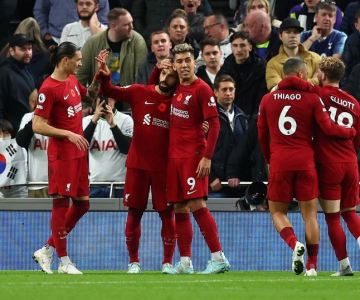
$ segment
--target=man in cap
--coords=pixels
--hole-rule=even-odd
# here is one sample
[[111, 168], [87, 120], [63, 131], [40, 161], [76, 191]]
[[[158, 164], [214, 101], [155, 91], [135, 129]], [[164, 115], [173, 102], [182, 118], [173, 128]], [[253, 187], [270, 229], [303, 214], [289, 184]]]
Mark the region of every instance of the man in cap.
[[23, 34], [15, 34], [10, 38], [9, 45], [9, 57], [0, 64], [0, 119], [6, 119], [11, 123], [16, 133], [18, 131], [21, 120], [24, 114], [30, 112], [29, 100], [29, 96], [35, 88], [35, 79], [27, 67], [30, 63], [32, 58], [32, 47], [33, 41]]
[[279, 29], [279, 37], [282, 42], [279, 50], [279, 54], [272, 58], [268, 63], [266, 69], [266, 77], [267, 87], [271, 92], [277, 84], [285, 77], [283, 70], [284, 63], [291, 57], [298, 57], [307, 64], [309, 81], [315, 84], [319, 84], [317, 78], [312, 78], [317, 71], [319, 66], [320, 57], [317, 53], [307, 50], [300, 42], [300, 33], [304, 30], [297, 19], [288, 18], [283, 21]]

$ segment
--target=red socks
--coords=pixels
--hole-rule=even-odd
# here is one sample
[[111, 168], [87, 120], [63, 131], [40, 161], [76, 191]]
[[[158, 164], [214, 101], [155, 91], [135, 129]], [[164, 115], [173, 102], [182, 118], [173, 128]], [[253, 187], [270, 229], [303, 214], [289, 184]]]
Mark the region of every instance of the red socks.
[[176, 231], [177, 242], [179, 250], [180, 256], [183, 257], [191, 257], [191, 244], [193, 236], [193, 231], [189, 213], [175, 213]]
[[208, 246], [211, 252], [212, 253], [217, 252], [222, 250], [219, 239], [218, 232], [215, 220], [210, 212], [207, 207], [203, 207], [193, 212], [193, 215]]
[[174, 216], [174, 212], [169, 210], [165, 210], [167, 211], [160, 211], [159, 214], [162, 221], [161, 235], [163, 243], [164, 255], [164, 259], [162, 263], [162, 264], [167, 263], [172, 264], [173, 255], [175, 250], [176, 243], [175, 222]]
[[288, 245], [290, 248], [294, 250], [295, 246], [295, 245], [298, 240], [296, 236], [292, 227], [286, 227], [281, 230], [280, 235], [283, 239]]
[[306, 244], [308, 259], [306, 265], [306, 269], [309, 270], [313, 267], [316, 271], [317, 269], [317, 258], [318, 254], [319, 244]]
[[360, 218], [358, 214], [357, 214], [355, 210], [350, 210], [352, 211], [348, 211], [344, 212], [341, 214], [346, 223], [349, 230], [353, 236], [357, 239], [360, 237]]
[[66, 250], [67, 243], [66, 239], [67, 233], [65, 224], [65, 220], [66, 214], [69, 208], [69, 202], [70, 202], [69, 198], [57, 198], [53, 199], [53, 203], [51, 223], [52, 235], [47, 243], [52, 246], [49, 242], [52, 238], [52, 243], [56, 249], [58, 257], [67, 256], [67, 248]]
[[141, 234], [141, 220], [144, 210], [129, 208], [128, 212], [128, 216], [126, 224], [125, 232], [127, 249], [128, 249], [130, 259], [130, 263], [137, 262], [139, 262], [139, 257], [138, 253], [139, 247], [139, 242]]
[[334, 250], [337, 257], [338, 261], [340, 261], [348, 257], [348, 256], [346, 248], [346, 236], [341, 225], [340, 220], [340, 212], [335, 212], [337, 213], [325, 213], [325, 217], [327, 224], [329, 237]]

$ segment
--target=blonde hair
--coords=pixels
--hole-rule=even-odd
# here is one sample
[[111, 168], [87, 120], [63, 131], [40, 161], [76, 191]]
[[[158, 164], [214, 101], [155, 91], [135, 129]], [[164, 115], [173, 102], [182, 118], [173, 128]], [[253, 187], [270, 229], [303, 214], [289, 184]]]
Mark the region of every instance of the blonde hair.
[[[264, 5], [266, 10], [269, 15], [270, 15], [270, 9], [269, 2], [266, 0], [260, 0], [260, 2]], [[247, 13], [249, 13], [251, 8], [251, 6], [255, 0], [249, 0], [247, 4]]]

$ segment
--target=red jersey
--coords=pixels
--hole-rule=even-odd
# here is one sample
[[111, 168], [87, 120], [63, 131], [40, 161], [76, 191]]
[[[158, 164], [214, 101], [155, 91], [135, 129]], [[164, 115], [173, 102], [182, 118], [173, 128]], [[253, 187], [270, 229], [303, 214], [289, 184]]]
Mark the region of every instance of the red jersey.
[[[35, 114], [48, 120], [49, 125], [55, 128], [60, 129], [67, 130], [83, 136], [82, 119], [82, 105], [81, 100], [88, 90], [80, 84], [77, 78], [73, 75], [71, 75], [64, 81], [59, 81], [49, 77], [45, 80], [40, 89], [36, 109]], [[68, 160], [78, 158], [87, 155], [87, 150], [79, 150], [75, 144], [71, 142], [66, 138], [57, 138], [49, 137], [48, 156], [49, 160]]]
[[[354, 134], [354, 130], [350, 130], [333, 124], [330, 120], [329, 116], [321, 100], [317, 95], [298, 91], [280, 90], [264, 96], [261, 102], [258, 120], [259, 136], [260, 145], [264, 154], [266, 161], [270, 163], [271, 172], [278, 172], [302, 170], [315, 169], [314, 154], [312, 147], [312, 138], [315, 120], [327, 134], [347, 138]], [[268, 132], [269, 130], [271, 143], [269, 147]]]
[[213, 117], [218, 117], [218, 114], [215, 97], [210, 87], [201, 79], [198, 79], [189, 85], [183, 85], [179, 84], [176, 89], [172, 100], [170, 120], [170, 139], [169, 158], [187, 158], [197, 156], [204, 156], [205, 150], [207, 146], [206, 134], [202, 128], [202, 123], [206, 120]]
[[105, 95], [112, 98], [130, 103], [132, 111], [132, 116], [134, 120], [134, 130], [131, 145], [127, 156], [126, 167], [131, 168], [161, 172], [166, 172], [166, 167], [168, 154], [169, 140], [169, 125], [171, 101], [172, 96], [167, 96], [159, 94], [155, 89], [155, 85], [148, 86], [136, 84], [126, 87], [119, 87], [111, 85], [109, 76], [102, 79], [101, 92]]
[[357, 133], [355, 139], [333, 139], [327, 136], [318, 128], [315, 130], [314, 141], [315, 161], [319, 163], [338, 163], [342, 162], [346, 163], [357, 162], [357, 156], [354, 146], [359, 148], [360, 138], [360, 122], [359, 118], [360, 114], [360, 107], [358, 101], [353, 97], [344, 91], [337, 87], [329, 86], [322, 87], [311, 84], [297, 77], [292, 76], [285, 79], [280, 85], [283, 88], [292, 87], [298, 90], [306, 91], [318, 94], [324, 102], [326, 108], [330, 114], [331, 120], [341, 126], [348, 127], [354, 127]]

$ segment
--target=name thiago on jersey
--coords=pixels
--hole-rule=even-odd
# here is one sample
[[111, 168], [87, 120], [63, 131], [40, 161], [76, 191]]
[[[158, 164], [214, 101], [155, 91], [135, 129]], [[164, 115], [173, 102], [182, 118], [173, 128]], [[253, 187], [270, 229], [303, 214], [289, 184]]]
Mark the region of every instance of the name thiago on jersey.
[[301, 100], [302, 97], [301, 94], [294, 94], [278, 93], [274, 93], [273, 96], [274, 100]]

